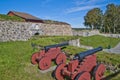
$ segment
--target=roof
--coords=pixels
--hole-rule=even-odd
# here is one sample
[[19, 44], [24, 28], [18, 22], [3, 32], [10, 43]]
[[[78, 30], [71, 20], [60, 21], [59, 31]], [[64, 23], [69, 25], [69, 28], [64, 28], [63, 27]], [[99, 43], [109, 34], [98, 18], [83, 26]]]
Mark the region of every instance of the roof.
[[61, 25], [62, 24], [67, 25], [71, 25], [65, 22], [56, 21], [52, 20], [44, 20], [34, 16], [27, 13], [14, 11], [10, 11], [6, 14], [9, 15], [11, 13], [12, 13], [17, 16], [27, 20], [31, 20], [40, 21], [47, 24], [60, 24]]
[[11, 13], [12, 13], [17, 16], [25, 19], [34, 20], [43, 20], [41, 19], [27, 13], [22, 12], [10, 11], [9, 10], [8, 14]]

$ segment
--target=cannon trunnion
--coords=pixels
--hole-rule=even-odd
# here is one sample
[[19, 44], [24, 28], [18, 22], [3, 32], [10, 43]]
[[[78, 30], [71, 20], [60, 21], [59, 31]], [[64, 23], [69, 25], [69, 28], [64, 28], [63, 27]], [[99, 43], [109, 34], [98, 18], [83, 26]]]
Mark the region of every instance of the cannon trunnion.
[[32, 55], [31, 60], [32, 64], [34, 64], [34, 65], [38, 63], [38, 65], [39, 69], [44, 70], [48, 69], [50, 67], [52, 59], [53, 60], [55, 60], [56, 64], [65, 63], [66, 61], [66, 56], [64, 52], [62, 52], [62, 48], [60, 48], [69, 44], [66, 42], [64, 43], [51, 45], [45, 46], [44, 49], [39, 52], [36, 52]]
[[96, 55], [95, 53], [102, 50], [102, 47], [97, 47], [99, 48], [92, 49], [78, 54], [74, 56], [73, 60], [71, 60], [68, 64], [62, 63], [57, 66], [54, 72], [54, 74], [57, 80], [64, 80], [65, 77], [69, 78], [69, 80], [91, 80], [92, 76], [94, 79], [95, 80], [102, 80], [103, 75], [105, 70], [105, 66], [102, 64], [97, 64]]

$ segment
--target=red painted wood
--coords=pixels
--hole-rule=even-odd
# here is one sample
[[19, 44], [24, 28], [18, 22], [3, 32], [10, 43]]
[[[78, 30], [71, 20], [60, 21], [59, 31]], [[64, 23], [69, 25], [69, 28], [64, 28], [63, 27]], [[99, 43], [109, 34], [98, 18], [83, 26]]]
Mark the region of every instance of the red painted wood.
[[90, 78], [91, 76], [89, 72], [82, 72], [80, 73], [76, 76], [75, 80], [92, 80]]
[[40, 68], [38, 69], [45, 70], [47, 69], [50, 68], [51, 64], [51, 59], [47, 57], [42, 57], [44, 58], [40, 58], [42, 59], [40, 60], [38, 65], [40, 65], [38, 67]]
[[35, 65], [36, 63], [37, 65], [37, 59], [39, 55], [39, 52], [37, 52], [33, 54], [31, 58], [31, 63]]
[[62, 69], [64, 68], [66, 64], [65, 63], [61, 63], [60, 65], [59, 63], [59, 67], [58, 65], [55, 71], [55, 78], [58, 80], [64, 80], [64, 77], [62, 73]]
[[103, 78], [104, 73], [106, 69], [104, 65], [102, 64], [100, 64], [96, 66], [93, 73], [94, 77], [95, 80], [102, 80]]
[[45, 50], [41, 50], [40, 52], [33, 54], [31, 59], [32, 63], [32, 64], [36, 64], [38, 61], [39, 64], [38, 65], [39, 69], [44, 70], [48, 69], [50, 67], [52, 59], [53, 60], [55, 60], [57, 64], [64, 63], [66, 62], [66, 55], [62, 52], [60, 47], [56, 47], [58, 48], [50, 48], [46, 53]]
[[[97, 65], [96, 61], [97, 63], [96, 56], [97, 55], [94, 54], [87, 56], [81, 61], [77, 60], [79, 59], [72, 60], [67, 64], [65, 64], [67, 65], [63, 67], [62, 65], [62, 67], [59, 65], [57, 66], [61, 68], [57, 68], [56, 67], [56, 72], [57, 70], [58, 69], [59, 73], [61, 69], [62, 74], [61, 72], [61, 75], [63, 75], [61, 76], [55, 75], [56, 76], [57, 76], [58, 79], [56, 80], [59, 80], [59, 76], [61, 79], [62, 76], [66, 76], [67, 76], [71, 79], [69, 80], [90, 80], [91, 76], [90, 73], [93, 72], [94, 68], [96, 67], [98, 68], [95, 69], [95, 73], [93, 74], [96, 75], [92, 77], [95, 77], [95, 80], [101, 80], [104, 72], [105, 72], [105, 66], [102, 64], [101, 64], [97, 67]], [[86, 72], [84, 74], [80, 74], [83, 72]]]
[[57, 55], [56, 59], [56, 63], [57, 65], [61, 63], [65, 63], [66, 61], [66, 55], [63, 53], [61, 53]]
[[9, 12], [8, 15], [11, 16], [16, 16], [11, 12]]

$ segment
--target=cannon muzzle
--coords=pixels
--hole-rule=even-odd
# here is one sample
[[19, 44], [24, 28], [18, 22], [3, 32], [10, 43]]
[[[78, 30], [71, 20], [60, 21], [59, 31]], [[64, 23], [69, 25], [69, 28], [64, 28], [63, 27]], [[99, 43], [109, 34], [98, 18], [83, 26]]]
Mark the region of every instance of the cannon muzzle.
[[66, 42], [59, 44], [49, 45], [44, 47], [45, 51], [47, 51], [51, 48], [55, 48], [65, 46], [70, 44], [67, 42]]
[[99, 47], [94, 49], [88, 50], [84, 52], [79, 53], [76, 55], [75, 56], [73, 59], [77, 59], [81, 60], [87, 56], [94, 54], [97, 52], [102, 50], [104, 48], [101, 47]]

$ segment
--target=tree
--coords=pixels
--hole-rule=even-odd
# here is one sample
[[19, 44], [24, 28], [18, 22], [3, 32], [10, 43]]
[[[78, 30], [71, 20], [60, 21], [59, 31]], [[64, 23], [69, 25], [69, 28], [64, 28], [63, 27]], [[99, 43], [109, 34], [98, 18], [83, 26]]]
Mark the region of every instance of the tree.
[[86, 15], [85, 17], [84, 15], [84, 21], [85, 19], [84, 25], [93, 29], [100, 29], [102, 22], [102, 16], [103, 16], [102, 12], [99, 8], [95, 8], [89, 11], [88, 12]]
[[117, 30], [116, 28], [117, 33], [120, 33], [120, 5], [118, 5], [117, 10], [118, 11], [117, 14]]
[[117, 33], [117, 29], [120, 25], [120, 7], [113, 4], [108, 4], [107, 6], [107, 10], [105, 11], [104, 16], [103, 26], [105, 30], [103, 31], [107, 32], [112, 33]]
[[107, 33], [105, 32], [110, 33], [120, 33], [120, 5], [109, 4], [105, 7], [107, 8], [104, 14], [104, 16], [102, 12], [99, 8], [95, 8], [89, 11], [88, 12], [86, 15], [85, 17], [84, 15], [84, 21], [85, 19], [84, 25], [93, 29], [101, 29], [101, 31]]

